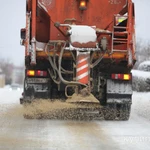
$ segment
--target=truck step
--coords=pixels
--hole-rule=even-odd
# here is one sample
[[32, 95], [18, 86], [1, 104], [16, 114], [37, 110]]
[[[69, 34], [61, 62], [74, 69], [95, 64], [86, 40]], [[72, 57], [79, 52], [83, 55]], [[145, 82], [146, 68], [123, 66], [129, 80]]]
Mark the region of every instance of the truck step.
[[113, 38], [114, 41], [127, 41], [129, 39], [123, 38]]
[[112, 43], [117, 44], [127, 44], [127, 42], [123, 41], [115, 41]]
[[127, 38], [128, 32], [127, 31], [121, 32], [118, 31], [114, 32], [114, 37], [123, 37]]
[[114, 29], [126, 29], [127, 31], [127, 27], [119, 26], [114, 26]]
[[127, 44], [127, 39], [125, 38], [113, 38], [113, 44]]

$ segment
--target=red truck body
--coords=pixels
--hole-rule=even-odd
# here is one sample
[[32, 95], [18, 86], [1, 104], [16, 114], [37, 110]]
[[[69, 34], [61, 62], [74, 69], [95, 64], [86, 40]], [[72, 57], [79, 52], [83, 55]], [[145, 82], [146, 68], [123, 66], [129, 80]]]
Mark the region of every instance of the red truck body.
[[[40, 97], [44, 98], [46, 96], [51, 99], [56, 97], [59, 95], [64, 95], [64, 97], [70, 97], [75, 92], [83, 95], [92, 93], [102, 105], [105, 105], [109, 108], [124, 110], [127, 116], [125, 120], [129, 118], [130, 107], [132, 99], [132, 76], [130, 72], [136, 60], [135, 55], [135, 30], [134, 28], [135, 24], [134, 3], [130, 0], [27, 0], [26, 15], [26, 28], [21, 30], [22, 43], [25, 47], [25, 64], [26, 68], [25, 73], [25, 80], [24, 97], [21, 103], [25, 102], [27, 100], [31, 101], [31, 97]], [[121, 110], [120, 112], [120, 118], [122, 118]], [[117, 117], [114, 114], [113, 119]]]

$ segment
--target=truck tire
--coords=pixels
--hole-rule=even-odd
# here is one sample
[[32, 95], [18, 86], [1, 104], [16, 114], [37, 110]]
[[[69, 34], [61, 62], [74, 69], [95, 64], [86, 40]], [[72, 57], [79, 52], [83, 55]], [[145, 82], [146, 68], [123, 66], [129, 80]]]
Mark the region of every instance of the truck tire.
[[131, 104], [121, 104], [118, 110], [118, 120], [125, 120], [123, 121], [129, 120], [131, 109]]
[[106, 104], [108, 105], [104, 107], [103, 110], [103, 115], [105, 120], [115, 120], [117, 112], [116, 114], [116, 105], [111, 103], [112, 104]]
[[103, 110], [103, 115], [105, 120], [120, 120], [124, 121], [129, 120], [131, 108], [131, 104], [116, 104], [110, 103], [112, 104], [107, 104], [106, 108], [105, 106]]

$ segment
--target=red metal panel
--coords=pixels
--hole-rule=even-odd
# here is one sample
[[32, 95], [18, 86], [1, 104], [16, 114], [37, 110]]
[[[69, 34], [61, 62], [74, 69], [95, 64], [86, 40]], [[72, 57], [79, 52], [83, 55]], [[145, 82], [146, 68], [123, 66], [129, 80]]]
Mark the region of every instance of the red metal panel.
[[[38, 0], [39, 5], [50, 15], [52, 23], [51, 28], [50, 35], [51, 39], [55, 40], [57, 39], [59, 40], [63, 38], [63, 37], [59, 31], [53, 26], [53, 22], [57, 22], [64, 23], [65, 20], [75, 18], [76, 20], [76, 24], [84, 25], [95, 26], [98, 28], [105, 29], [113, 20], [113, 18], [114, 14], [118, 14], [123, 8], [126, 4], [126, 0], [88, 0], [87, 5], [87, 9], [83, 11], [82, 12], [79, 8], [79, 0]], [[112, 29], [111, 25], [109, 29]]]
[[35, 38], [36, 34], [36, 15], [37, 5], [37, 1], [36, 0], [32, 0], [32, 28], [33, 26], [32, 31], [32, 38]]
[[[125, 58], [125, 51], [123, 54], [119, 54], [119, 52], [115, 53], [116, 54], [111, 55], [111, 57], [128, 59], [129, 62], [130, 60], [129, 66], [131, 66], [133, 61], [131, 60], [135, 60], [134, 50], [135, 52], [134, 43], [135, 45], [134, 36], [134, 14], [133, 16], [134, 6], [131, 0], [87, 0], [87, 9], [83, 11], [82, 12], [79, 8], [79, 1], [81, 0], [27, 0], [28, 3], [27, 12], [31, 12], [32, 17], [31, 20], [31, 38], [35, 37], [37, 41], [46, 43], [50, 40], [66, 40], [66, 38], [54, 25], [55, 22], [60, 22], [61, 24], [70, 22], [69, 21], [70, 20], [76, 20], [75, 24], [79, 25], [83, 25], [96, 26], [96, 28], [101, 29], [96, 31], [107, 30], [113, 31], [114, 15], [118, 14], [123, 15], [127, 12], [128, 12], [128, 14], [127, 25], [123, 26], [127, 28], [127, 42], [124, 44], [112, 44], [112, 33], [104, 35], [106, 34], [104, 33], [98, 34], [98, 42], [105, 35], [106, 39], [107, 37], [108, 43], [108, 50], [110, 50], [114, 49], [123, 51], [124, 50], [131, 53], [132, 58], [129, 58], [127, 53]], [[68, 21], [69, 22], [65, 22], [67, 19]], [[62, 27], [59, 28], [63, 29]]]

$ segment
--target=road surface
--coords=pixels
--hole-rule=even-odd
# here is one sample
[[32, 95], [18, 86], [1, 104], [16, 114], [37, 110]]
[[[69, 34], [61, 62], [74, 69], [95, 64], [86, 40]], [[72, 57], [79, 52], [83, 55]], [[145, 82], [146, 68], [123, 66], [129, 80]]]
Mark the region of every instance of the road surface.
[[0, 145], [0, 150], [127, 150], [131, 149], [142, 150], [150, 150], [150, 93], [138, 93], [134, 92], [133, 97], [132, 113], [129, 121], [106, 121], [102, 120], [98, 121], [72, 121], [50, 120], [28, 120], [23, 118], [22, 113], [23, 113], [21, 104], [19, 106], [19, 98], [21, 94], [21, 91], [10, 91], [7, 89], [0, 89]]

